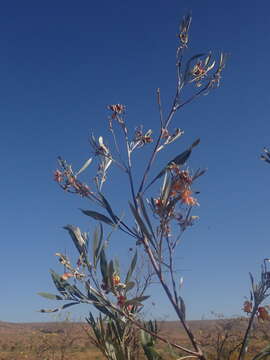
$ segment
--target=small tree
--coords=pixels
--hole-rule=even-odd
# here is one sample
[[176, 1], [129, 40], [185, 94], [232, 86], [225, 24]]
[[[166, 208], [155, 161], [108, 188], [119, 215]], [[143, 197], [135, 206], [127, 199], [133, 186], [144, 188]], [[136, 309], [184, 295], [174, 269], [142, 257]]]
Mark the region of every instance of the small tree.
[[[186, 60], [185, 53], [188, 47], [191, 16], [187, 15], [180, 24], [176, 54], [176, 92], [169, 112], [165, 114], [162, 106], [160, 89], [157, 90], [157, 101], [159, 116], [158, 136], [154, 139], [152, 129], [144, 131], [142, 125], [133, 132], [128, 129], [126, 107], [121, 104], [109, 105], [109, 129], [113, 140], [111, 145], [101, 137], [91, 136], [90, 143], [94, 155], [76, 172], [64, 158], [58, 157], [59, 168], [55, 172], [55, 179], [61, 188], [67, 192], [76, 194], [89, 200], [92, 205], [91, 210], [82, 210], [83, 214], [98, 222], [93, 234], [88, 234], [81, 231], [79, 227], [72, 225], [65, 226], [78, 252], [77, 264], [73, 265], [67, 255], [56, 253], [65, 270], [61, 276], [52, 270], [51, 275], [54, 283], [60, 294], [39, 293], [44, 297], [55, 300], [70, 301], [61, 307], [51, 310], [40, 310], [44, 312], [54, 312], [67, 307], [82, 303], [90, 304], [100, 312], [97, 318], [91, 312], [87, 320], [92, 331], [89, 335], [91, 340], [101, 351], [107, 359], [138, 359], [142, 351], [147, 359], [162, 359], [155, 347], [155, 341], [159, 340], [185, 355], [181, 358], [193, 357], [205, 360], [205, 354], [186, 320], [185, 304], [181, 294], [182, 281], [175, 269], [175, 257], [180, 238], [185, 230], [194, 224], [198, 216], [193, 215], [193, 210], [198, 204], [193, 187], [195, 181], [204, 174], [204, 170], [191, 171], [184, 165], [201, 140], [195, 140], [189, 147], [162, 166], [158, 174], [149, 181], [152, 167], [159, 153], [175, 141], [181, 138], [184, 132], [181, 128], [172, 129], [172, 119], [183, 107], [202, 95], [206, 95], [213, 89], [219, 86], [227, 55], [221, 53], [218, 60], [214, 60], [211, 52], [196, 54]], [[141, 315], [143, 302], [150, 297], [146, 293], [152, 281], [158, 281], [188, 337], [190, 346], [170, 342], [160, 334], [156, 324], [150, 321], [145, 322]], [[256, 318], [262, 318], [265, 307], [261, 306], [267, 297], [270, 284], [265, 260], [262, 270], [261, 280], [256, 284], [251, 276], [252, 287], [250, 299], [245, 302], [244, 309], [249, 316], [248, 326], [242, 339], [235, 349], [239, 360], [244, 360], [252, 326]], [[130, 201], [128, 205], [132, 217], [124, 217], [119, 215], [103, 190], [110, 166], [116, 166], [126, 175], [130, 190]], [[108, 258], [107, 249], [110, 237], [119, 230], [132, 239], [136, 250], [125, 276], [117, 260]], [[134, 153], [142, 150], [147, 146], [153, 146], [145, 168], [141, 174], [133, 171]], [[79, 181], [79, 176], [91, 164], [95, 158], [99, 162], [92, 186]], [[134, 277], [138, 256], [146, 256], [151, 268], [138, 282]], [[270, 353], [267, 349], [253, 358], [259, 360]], [[163, 180], [158, 194], [153, 188], [153, 184]], [[269, 153], [267, 149], [262, 158], [268, 162]], [[87, 249], [92, 236], [92, 250]]]

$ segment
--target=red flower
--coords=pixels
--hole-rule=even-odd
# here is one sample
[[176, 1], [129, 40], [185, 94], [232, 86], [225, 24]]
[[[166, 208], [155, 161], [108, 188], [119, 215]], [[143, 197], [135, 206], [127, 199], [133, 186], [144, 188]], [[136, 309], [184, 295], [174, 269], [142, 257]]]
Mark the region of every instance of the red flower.
[[124, 112], [125, 108], [125, 106], [121, 104], [116, 104], [114, 105], [109, 105], [108, 108], [115, 113], [120, 114]]
[[192, 193], [192, 191], [187, 189], [182, 192], [181, 197], [182, 202], [190, 206], [198, 205], [198, 203], [196, 199], [190, 196]]
[[199, 62], [193, 67], [192, 71], [192, 75], [196, 77], [201, 77], [205, 74], [206, 70], [203, 66], [201, 61]]
[[118, 300], [117, 305], [121, 307], [123, 307], [126, 301], [126, 297], [122, 295], [121, 295], [117, 297]]
[[259, 307], [258, 309], [258, 313], [257, 315], [258, 319], [265, 320], [269, 319], [269, 315], [267, 309], [266, 311], [265, 307]]
[[133, 310], [134, 306], [132, 305], [128, 305], [126, 308], [128, 312], [131, 312]]
[[57, 169], [54, 173], [54, 180], [59, 183], [63, 180], [63, 176], [62, 172]]

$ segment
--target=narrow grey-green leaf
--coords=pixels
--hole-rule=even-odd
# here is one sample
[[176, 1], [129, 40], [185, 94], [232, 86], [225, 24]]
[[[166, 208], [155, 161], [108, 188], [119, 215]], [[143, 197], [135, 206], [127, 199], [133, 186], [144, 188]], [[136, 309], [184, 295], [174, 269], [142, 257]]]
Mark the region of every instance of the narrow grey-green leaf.
[[57, 312], [71, 306], [79, 304], [79, 302], [74, 302], [66, 304], [61, 307], [53, 309], [43, 309], [39, 310], [39, 312], [46, 313], [52, 313]]
[[73, 242], [79, 253], [81, 256], [81, 253], [85, 251], [86, 247], [86, 242], [82, 235], [80, 228], [72, 225], [67, 225], [63, 227], [66, 231], [67, 230], [73, 241]]
[[133, 205], [129, 202], [130, 207], [138, 225], [139, 226], [141, 231], [147, 238], [151, 243], [153, 243], [151, 239], [151, 237], [150, 233], [149, 233], [147, 228], [140, 216], [138, 212]]
[[66, 298], [68, 296], [68, 292], [66, 291], [65, 284], [61, 278], [55, 271], [51, 270], [50, 269], [51, 276], [54, 283], [58, 291]]
[[133, 257], [128, 271], [126, 276], [125, 283], [126, 285], [130, 280], [136, 266], [137, 260], [137, 251], [136, 251]]
[[132, 289], [134, 288], [135, 284], [135, 282], [131, 281], [130, 281], [126, 283], [126, 286], [124, 290], [125, 290], [125, 294], [126, 293]]
[[99, 240], [99, 236], [98, 227], [96, 227], [94, 231], [92, 245], [93, 262], [94, 268], [96, 268], [97, 260], [97, 253]]
[[80, 209], [84, 214], [91, 217], [96, 220], [101, 221], [109, 225], [113, 226], [114, 224], [108, 217], [102, 214], [95, 211], [90, 210], [86, 210]]
[[173, 164], [173, 163], [179, 166], [182, 166], [187, 160], [191, 154], [193, 148], [199, 144], [200, 140], [201, 139], [197, 139], [189, 148], [183, 152], [167, 163], [167, 164], [160, 172], [149, 184], [145, 189], [144, 192], [157, 180], [164, 175], [169, 166]]
[[114, 213], [109, 203], [103, 195], [104, 194], [99, 193], [100, 196], [102, 200], [104, 206], [114, 222], [116, 224], [118, 223], [119, 219]]
[[100, 254], [100, 268], [102, 275], [104, 284], [107, 284], [108, 278], [108, 269], [106, 257], [105, 252], [103, 247]]
[[179, 298], [179, 302], [180, 302], [179, 306], [183, 320], [185, 320], [186, 314], [186, 310], [184, 301], [182, 297], [180, 295]]
[[145, 207], [144, 202], [141, 196], [138, 197], [139, 201], [143, 216], [146, 222], [153, 237], [155, 240], [155, 234], [153, 230], [153, 228]]
[[112, 287], [113, 285], [112, 280], [114, 273], [114, 265], [112, 259], [109, 263], [108, 270], [108, 278], [109, 286]]
[[137, 305], [149, 298], [151, 296], [138, 296], [140, 297], [136, 297], [132, 299], [126, 301], [125, 303], [126, 307], [128, 305]]
[[38, 294], [38, 295], [51, 300], [64, 300], [64, 298], [60, 297], [62, 296], [51, 294], [52, 293], [40, 292], [36, 294]]

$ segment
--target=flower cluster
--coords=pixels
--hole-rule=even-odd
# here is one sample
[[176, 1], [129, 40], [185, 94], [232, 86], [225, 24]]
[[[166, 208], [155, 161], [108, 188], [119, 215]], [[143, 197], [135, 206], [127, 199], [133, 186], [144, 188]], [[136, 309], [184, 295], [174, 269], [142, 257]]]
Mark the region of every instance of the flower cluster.
[[192, 75], [196, 78], [202, 78], [206, 73], [206, 69], [203, 65], [202, 61], [200, 61], [196, 64], [195, 65], [191, 71]]
[[70, 172], [66, 170], [62, 171], [61, 172], [58, 168], [54, 173], [54, 179], [61, 187], [63, 189], [67, 191], [81, 195], [83, 197], [88, 197], [91, 193], [89, 188], [88, 185], [82, 183]]
[[59, 257], [59, 262], [64, 266], [66, 270], [69, 270], [69, 272], [65, 271], [61, 277], [62, 280], [68, 280], [69, 278], [73, 278], [79, 280], [83, 280], [81, 279], [85, 278], [85, 274], [79, 271], [79, 266], [77, 262], [77, 266], [76, 270], [71, 264], [68, 258], [64, 255], [60, 253], [56, 253], [55, 255]]
[[142, 130], [142, 127], [135, 129], [135, 133], [132, 141], [130, 142], [129, 147], [130, 152], [134, 151], [137, 148], [143, 147], [144, 145], [149, 144], [153, 142], [153, 138], [151, 136], [152, 134], [152, 130], [150, 129], [144, 134]]
[[133, 306], [125, 303], [128, 301], [125, 290], [126, 288], [126, 284], [121, 282], [121, 277], [117, 274], [115, 272], [111, 279], [111, 281], [103, 282], [101, 286], [102, 289], [106, 294], [111, 293], [114, 295], [117, 301], [117, 306], [123, 310], [129, 312], [133, 311]]
[[[267, 306], [260, 306], [257, 311], [256, 314], [257, 318], [262, 321], [269, 320], [270, 318], [269, 311], [268, 313]], [[253, 309], [253, 304], [252, 302], [247, 300], [248, 301], [245, 301], [243, 305], [243, 309], [242, 310], [248, 314], [252, 313]]]
[[114, 117], [116, 117], [117, 114], [120, 114], [124, 113], [125, 109], [125, 106], [121, 104], [117, 104], [113, 105], [109, 105], [108, 108], [110, 110], [114, 113], [113, 116]]
[[148, 130], [143, 136], [143, 133], [141, 129], [137, 129], [135, 133], [134, 140], [134, 142], [139, 142], [139, 145], [144, 145], [148, 143], [152, 143], [153, 141], [152, 136], [151, 138], [152, 132], [152, 130]]
[[[181, 228], [184, 229], [189, 226], [193, 225], [194, 221], [198, 217], [194, 216], [189, 216], [190, 212], [189, 210], [186, 217], [181, 213], [176, 211], [176, 206], [178, 203], [186, 205], [190, 208], [194, 206], [199, 205], [197, 199], [191, 196], [192, 194], [191, 186], [194, 178], [190, 175], [188, 170], [180, 170], [179, 166], [175, 164], [171, 164], [169, 167], [171, 178], [170, 187], [168, 191], [164, 190], [163, 194], [158, 198], [153, 200], [152, 202], [154, 213], [159, 216], [160, 220], [160, 228], [162, 229], [163, 233], [169, 235], [170, 233], [170, 229], [169, 222], [173, 219], [177, 221]], [[166, 197], [166, 191], [168, 195]]]
[[191, 185], [193, 181], [193, 179], [190, 175], [188, 171], [189, 170], [184, 170], [180, 171], [179, 167], [173, 164], [170, 167], [174, 174], [172, 178], [171, 195], [171, 196], [175, 198], [179, 198], [183, 204], [185, 204], [189, 206], [193, 206], [198, 205], [198, 203], [196, 199], [192, 197], [191, 196], [192, 192], [191, 189]]

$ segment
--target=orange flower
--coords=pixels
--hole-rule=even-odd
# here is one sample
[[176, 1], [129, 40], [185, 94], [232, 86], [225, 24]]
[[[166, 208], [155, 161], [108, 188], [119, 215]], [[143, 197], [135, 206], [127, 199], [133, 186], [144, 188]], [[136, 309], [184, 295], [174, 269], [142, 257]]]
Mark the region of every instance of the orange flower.
[[267, 309], [266, 311], [265, 307], [259, 307], [258, 309], [258, 313], [257, 315], [258, 319], [265, 320], [269, 319], [269, 315]]
[[116, 286], [120, 283], [120, 277], [118, 275], [114, 275], [112, 279], [113, 285]]
[[183, 191], [181, 195], [182, 202], [187, 205], [192, 206], [198, 205], [198, 203], [196, 199], [190, 196], [192, 193], [192, 191], [188, 189], [187, 189]]
[[61, 277], [62, 280], [67, 280], [72, 277], [75, 276], [71, 273], [64, 273]]
[[247, 301], [245, 301], [243, 305], [243, 309], [242, 310], [247, 313], [251, 313], [252, 311], [252, 306], [253, 308], [252, 303], [253, 302]]

